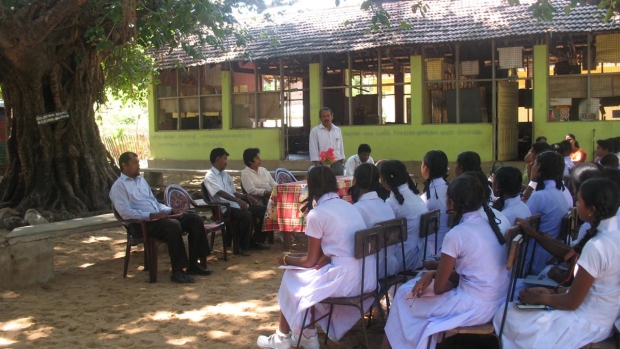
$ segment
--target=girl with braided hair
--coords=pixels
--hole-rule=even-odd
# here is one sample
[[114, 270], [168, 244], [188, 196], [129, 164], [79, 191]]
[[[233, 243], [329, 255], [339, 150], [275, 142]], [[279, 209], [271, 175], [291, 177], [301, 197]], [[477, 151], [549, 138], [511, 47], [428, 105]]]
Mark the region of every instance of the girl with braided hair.
[[[571, 287], [558, 289], [534, 288], [522, 290], [519, 294], [520, 302], [528, 304], [541, 304], [554, 308], [550, 311], [534, 311], [522, 310], [509, 306], [502, 338], [503, 348], [507, 349], [520, 348], [580, 348], [590, 343], [599, 342], [610, 336], [613, 325], [620, 313], [620, 264], [618, 260], [620, 253], [620, 231], [616, 214], [620, 206], [620, 190], [616, 184], [607, 178], [592, 178], [583, 183], [578, 193], [577, 212], [580, 218], [591, 225], [585, 237], [574, 247], [574, 251], [580, 255], [577, 262], [578, 268]], [[503, 307], [497, 311], [493, 324], [498, 330], [503, 313]]]
[[427, 348], [428, 337], [431, 337], [431, 347], [435, 348], [437, 333], [461, 326], [473, 326], [489, 322], [505, 298], [510, 276], [506, 270], [507, 252], [504, 238], [494, 220], [482, 215], [493, 215], [487, 204], [487, 197], [478, 178], [472, 173], [464, 173], [451, 182], [448, 189], [447, 209], [455, 224], [445, 236], [440, 260], [437, 271], [428, 271], [398, 288], [385, 329], [386, 335], [381, 348]]
[[440, 150], [430, 150], [424, 157], [421, 166], [421, 172], [424, 179], [424, 193], [420, 196], [426, 204], [429, 211], [440, 209], [439, 226], [437, 234], [437, 245], [435, 248], [435, 239], [429, 237], [426, 254], [427, 256], [436, 254], [435, 249], [439, 255], [445, 234], [449, 231], [448, 215], [446, 213], [446, 205], [448, 184], [446, 180], [448, 176], [448, 159], [445, 153]]
[[[401, 162], [396, 160], [389, 160], [381, 165], [380, 170], [381, 183], [385, 188], [391, 192], [390, 197], [385, 202], [389, 204], [397, 218], [407, 218], [407, 239], [404, 244], [406, 266], [399, 266], [399, 270], [407, 269], [412, 270], [420, 268], [422, 264], [421, 257], [424, 244], [419, 235], [420, 221], [420, 216], [428, 211], [426, 205], [417, 194], [419, 193], [415, 185], [411, 179], [405, 165]], [[402, 264], [402, 249], [396, 249], [396, 259]]]
[[494, 193], [498, 198], [493, 204], [493, 208], [503, 213], [511, 225], [515, 223], [515, 218], [520, 218], [524, 219], [532, 215], [528, 207], [522, 202], [520, 197], [522, 176], [521, 172], [518, 168], [510, 166], [502, 166], [495, 171], [492, 182], [492, 189]]
[[[532, 214], [541, 213], [541, 218], [539, 230], [548, 234], [555, 239], [559, 238], [562, 218], [568, 213], [569, 206], [561, 191], [563, 189], [562, 178], [564, 167], [564, 160], [562, 156], [552, 151], [546, 151], [538, 155], [532, 169], [532, 179], [537, 182], [536, 191], [532, 194], [527, 202], [527, 206]], [[551, 259], [551, 254], [536, 244], [536, 242], [531, 238], [527, 248], [528, 254], [525, 258], [525, 272], [529, 271], [529, 274], [538, 274], [545, 269], [547, 261]]]
[[[272, 336], [258, 336], [257, 345], [262, 348], [270, 348], [287, 349], [297, 344], [298, 336], [302, 335], [301, 344], [304, 349], [318, 349], [319, 345], [315, 328], [305, 329], [301, 335], [302, 323], [306, 309], [314, 306], [313, 316], [319, 317], [327, 313], [330, 309], [316, 304], [328, 297], [349, 297], [359, 293], [362, 274], [362, 261], [354, 258], [354, 235], [359, 230], [366, 229], [363, 218], [353, 206], [339, 197], [336, 177], [333, 170], [325, 166], [315, 166], [308, 172], [308, 197], [316, 202], [315, 207], [311, 209], [307, 216], [305, 233], [308, 237], [308, 252], [304, 254], [290, 254], [276, 257], [278, 265], [304, 267], [284, 272], [277, 298], [280, 309], [280, 319], [278, 328]], [[338, 340], [359, 320], [359, 311], [351, 307], [336, 307], [333, 311], [329, 337]], [[375, 258], [366, 258], [366, 272], [365, 277], [369, 286], [376, 282]], [[326, 329], [327, 316], [320, 324]]]
[[[379, 171], [374, 164], [367, 163], [363, 163], [354, 170], [354, 184], [348, 191], [354, 202], [354, 206], [359, 212], [363, 218], [365, 224], [369, 228], [380, 222], [394, 219], [395, 215], [391, 207], [382, 199], [378, 195], [377, 190], [381, 187]], [[379, 265], [380, 277], [395, 275], [399, 270], [399, 264], [395, 256], [397, 247], [402, 250], [401, 245], [392, 245], [387, 247], [387, 261], [383, 258], [384, 252], [380, 252]]]

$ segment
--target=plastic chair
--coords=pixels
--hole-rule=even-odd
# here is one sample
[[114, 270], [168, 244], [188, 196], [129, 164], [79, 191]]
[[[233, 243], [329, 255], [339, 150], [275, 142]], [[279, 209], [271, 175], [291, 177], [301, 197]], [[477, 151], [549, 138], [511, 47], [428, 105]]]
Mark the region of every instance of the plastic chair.
[[[224, 249], [232, 243], [234, 255], [240, 253], [239, 243], [239, 239], [238, 235], [235, 231], [234, 227], [234, 223], [231, 218], [231, 208], [229, 203], [224, 203], [214, 202], [210, 201], [210, 195], [203, 181], [201, 184], [201, 194], [206, 206], [212, 209], [213, 214], [216, 220], [225, 223], [226, 229], [229, 233], [224, 240]], [[225, 207], [225, 210], [221, 209]]]
[[[175, 209], [188, 210], [193, 209], [197, 211], [213, 210], [214, 209], [213, 205], [208, 204], [200, 205], [196, 203], [185, 189], [178, 185], [173, 184], [168, 186], [167, 186], [164, 192], [164, 203], [168, 206]], [[226, 227], [224, 222], [219, 220], [212, 223], [204, 223], [205, 232], [207, 235], [211, 234], [211, 238], [210, 242], [212, 247], [214, 246], [215, 234], [217, 231], [221, 231], [222, 241], [223, 246], [224, 260], [227, 261], [227, 252], [225, 244], [226, 238]], [[206, 258], [201, 258], [201, 264], [206, 270], [207, 263]]]
[[[520, 273], [521, 273], [519, 277], [524, 278], [528, 275], [531, 269], [531, 262], [530, 267], [526, 271], [525, 264], [527, 257], [529, 240], [530, 238], [525, 234], [523, 235], [524, 243], [523, 254], [524, 258], [521, 261]], [[541, 215], [542, 214], [538, 213], [526, 218], [526, 222], [535, 230], [533, 231], [539, 231], [540, 225]], [[532, 250], [532, 260], [534, 255], [537, 243], [534, 243], [534, 246]]]
[[422, 261], [426, 260], [426, 255], [428, 240], [429, 235], [435, 235], [435, 245], [434, 254], [428, 257], [436, 259], [440, 256], [437, 255], [438, 241], [438, 234], [440, 214], [440, 210], [437, 209], [423, 214], [420, 217], [420, 225], [419, 236], [424, 239], [424, 249]]
[[[521, 247], [523, 243], [523, 238], [522, 229], [518, 225], [509, 229], [514, 231], [508, 234], [515, 237], [513, 238], [508, 245], [509, 252], [505, 270], [511, 270], [510, 280], [507, 292], [500, 328], [497, 335], [492, 322], [480, 325], [459, 327], [439, 333], [445, 338], [446, 334], [454, 335], [458, 334], [483, 335], [493, 336], [497, 340], [499, 349], [502, 347], [501, 339], [503, 332], [508, 306], [514, 295], [519, 266], [519, 259], [522, 258]], [[429, 336], [428, 341], [427, 348], [431, 347], [432, 336]]]
[[[142, 242], [144, 246], [144, 270], [149, 272], [149, 283], [157, 283], [157, 248], [159, 244], [164, 242], [149, 237], [146, 223], [152, 220], [127, 220], [122, 218], [112, 203], [112, 208], [115, 217], [125, 228], [127, 232], [127, 239], [126, 252], [124, 260], [124, 265], [123, 278], [126, 278], [130, 258], [131, 246], [136, 246]], [[135, 228], [136, 226], [131, 224], [139, 224], [141, 229], [141, 238]]]
[[[383, 227], [384, 231], [382, 235], [383, 237], [381, 244], [384, 261], [384, 269], [382, 274], [384, 277], [378, 280], [380, 287], [376, 299], [378, 301], [385, 297], [387, 309], [387, 313], [389, 316], [390, 304], [388, 293], [393, 286], [396, 287], [400, 284], [407, 282], [407, 274], [404, 269], [406, 264], [405, 258], [404, 243], [407, 239], [407, 222], [406, 218], [398, 218], [377, 223], [376, 226]], [[387, 275], [387, 268], [388, 260], [387, 247], [394, 245], [400, 243], [403, 269], [395, 275]], [[378, 258], [381, 258], [380, 252]]]
[[[322, 319], [328, 316], [328, 324], [325, 333], [325, 345], [327, 342], [331, 321], [331, 317], [334, 305], [348, 306], [352, 306], [356, 308], [360, 311], [360, 319], [364, 319], [364, 313], [363, 305], [365, 300], [375, 298], [378, 292], [378, 283], [373, 284], [374, 290], [367, 292], [364, 291], [366, 281], [365, 276], [366, 258], [376, 254], [375, 274], [378, 278], [379, 273], [378, 252], [381, 248], [381, 243], [385, 229], [381, 225], [355, 232], [354, 253], [355, 259], [362, 259], [362, 278], [360, 286], [360, 294], [352, 297], [333, 297], [327, 298], [319, 303], [331, 305], [329, 313], [324, 315], [307, 325], [305, 325], [308, 314], [311, 308], [306, 309], [302, 325], [302, 330], [308, 327]], [[370, 348], [366, 331], [366, 327], [362, 320], [362, 326], [366, 342], [366, 348]], [[296, 348], [300, 348], [301, 336], [300, 334]], [[372, 312], [372, 305], [370, 310]]]
[[282, 184], [294, 182], [297, 182], [297, 180], [293, 174], [288, 170], [284, 168], [279, 168], [275, 170], [275, 180], [277, 184]]

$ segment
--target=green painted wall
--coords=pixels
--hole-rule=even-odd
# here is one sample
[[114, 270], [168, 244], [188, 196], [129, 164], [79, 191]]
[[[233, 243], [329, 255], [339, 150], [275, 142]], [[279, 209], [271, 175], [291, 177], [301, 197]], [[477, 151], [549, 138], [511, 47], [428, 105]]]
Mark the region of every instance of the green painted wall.
[[535, 45], [533, 49], [533, 104], [533, 139], [545, 134], [543, 124], [547, 122], [549, 110], [548, 99], [548, 77], [549, 71], [548, 52], [547, 45]]
[[311, 63], [309, 66], [309, 79], [310, 111], [310, 118], [311, 128], [316, 126], [320, 124], [319, 112], [322, 107], [322, 93], [321, 89], [322, 85], [322, 81], [321, 68], [319, 63]]

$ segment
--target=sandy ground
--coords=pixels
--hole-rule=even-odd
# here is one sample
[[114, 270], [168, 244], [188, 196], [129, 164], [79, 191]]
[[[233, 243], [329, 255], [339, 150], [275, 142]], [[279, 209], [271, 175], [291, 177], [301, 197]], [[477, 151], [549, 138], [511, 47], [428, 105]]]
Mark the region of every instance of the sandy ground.
[[[271, 251], [254, 252], [250, 257], [235, 256], [230, 252], [228, 262], [223, 260], [221, 238], [216, 238], [214, 254], [209, 258], [209, 268], [215, 271], [212, 276], [196, 277], [196, 284], [184, 285], [169, 282], [169, 258], [164, 248], [160, 246], [159, 259], [158, 284], [148, 284], [148, 273], [142, 270], [143, 252], [141, 246], [132, 251], [127, 279], [122, 278], [126, 234], [123, 228], [102, 230], [54, 239], [55, 263], [55, 281], [51, 283], [16, 291], [0, 290], [0, 348], [172, 348], [180, 346], [187, 348], [256, 348], [255, 342], [259, 334], [271, 334], [277, 328], [278, 308], [276, 296], [283, 271], [277, 268], [274, 257], [283, 250], [281, 243], [276, 242]], [[356, 326], [339, 343], [329, 342], [329, 348], [358, 348], [364, 337], [360, 327]], [[372, 349], [378, 347], [382, 337], [382, 321], [377, 319], [369, 331]], [[301, 237], [293, 250], [305, 250]]]

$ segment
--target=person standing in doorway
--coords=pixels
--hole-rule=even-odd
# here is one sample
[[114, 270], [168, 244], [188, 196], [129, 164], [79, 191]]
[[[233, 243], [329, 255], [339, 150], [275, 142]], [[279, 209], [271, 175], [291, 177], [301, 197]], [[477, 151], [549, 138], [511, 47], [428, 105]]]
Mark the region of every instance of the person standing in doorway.
[[345, 158], [342, 134], [341, 129], [332, 123], [333, 119], [333, 113], [331, 109], [327, 107], [323, 107], [320, 111], [320, 116], [321, 124], [313, 128], [310, 133], [309, 142], [309, 147], [310, 159], [315, 167], [321, 165], [320, 160], [320, 154], [322, 151], [326, 151], [330, 148], [333, 148], [336, 158], [336, 162], [330, 166], [336, 175], [344, 175], [344, 168]]

